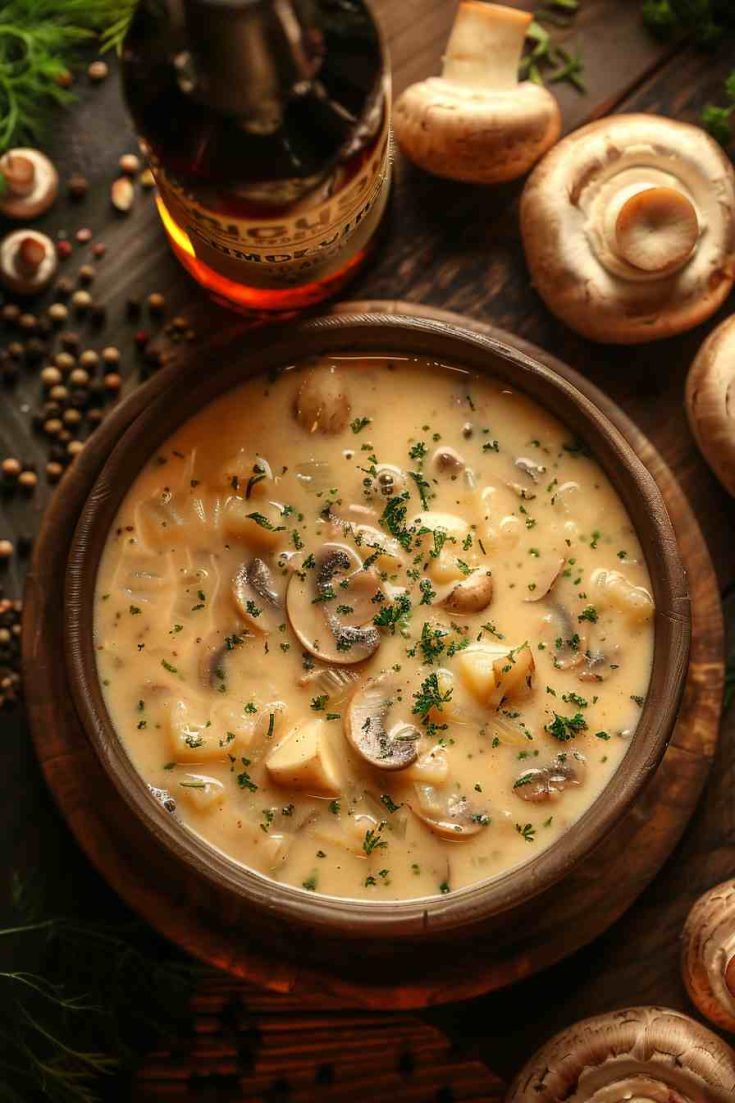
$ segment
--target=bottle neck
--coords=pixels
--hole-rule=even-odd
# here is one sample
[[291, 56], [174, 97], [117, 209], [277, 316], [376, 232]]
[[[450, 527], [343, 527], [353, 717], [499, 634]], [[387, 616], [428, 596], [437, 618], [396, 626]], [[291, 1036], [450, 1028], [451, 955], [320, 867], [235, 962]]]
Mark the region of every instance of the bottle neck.
[[314, 0], [168, 0], [172, 25], [180, 27], [185, 47], [176, 58], [179, 83], [183, 91], [219, 112], [237, 117], [240, 125], [257, 133], [270, 133], [280, 126], [285, 105], [293, 94], [311, 84], [321, 65], [321, 37]]

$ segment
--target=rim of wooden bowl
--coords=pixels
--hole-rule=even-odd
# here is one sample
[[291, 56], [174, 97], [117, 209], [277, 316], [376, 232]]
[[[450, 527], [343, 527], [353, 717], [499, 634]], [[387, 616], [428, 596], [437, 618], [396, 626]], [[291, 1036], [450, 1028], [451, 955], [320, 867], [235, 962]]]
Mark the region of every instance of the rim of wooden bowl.
[[[585, 858], [625, 814], [657, 767], [672, 732], [685, 681], [690, 637], [690, 611], [684, 573], [668, 513], [655, 481], [605, 414], [570, 382], [536, 357], [500, 338], [435, 319], [378, 313], [330, 315], [299, 323], [284, 331], [247, 335], [243, 356], [207, 366], [205, 354], [189, 365], [142, 411], [116, 444], [95, 482], [79, 518], [69, 554], [65, 594], [65, 646], [74, 703], [87, 736], [113, 784], [129, 808], [163, 844], [172, 859], [269, 919], [329, 935], [375, 939], [435, 937], [480, 923], [527, 902], [562, 879]], [[121, 502], [141, 468], [178, 426], [211, 400], [256, 374], [283, 368], [313, 356], [340, 352], [428, 357], [507, 381], [550, 411], [587, 444], [616, 489], [632, 521], [646, 558], [655, 599], [654, 654], [650, 686], [634, 736], [617, 772], [592, 805], [558, 841], [520, 867], [446, 895], [395, 901], [367, 901], [322, 895], [280, 883], [237, 863], [185, 828], [152, 795], [130, 760], [107, 712], [97, 672], [93, 642], [93, 598], [99, 560], [108, 531]]]

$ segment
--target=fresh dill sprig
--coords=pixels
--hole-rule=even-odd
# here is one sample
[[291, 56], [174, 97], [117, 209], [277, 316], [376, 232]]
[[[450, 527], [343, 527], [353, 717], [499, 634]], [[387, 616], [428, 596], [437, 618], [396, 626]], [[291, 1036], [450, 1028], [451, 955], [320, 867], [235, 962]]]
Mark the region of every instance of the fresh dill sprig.
[[54, 108], [68, 104], [75, 98], [67, 86], [68, 77], [78, 60], [80, 48], [98, 37], [101, 49], [119, 48], [132, 16], [137, 0], [6, 0], [0, 7], [0, 153], [14, 146], [37, 139]]

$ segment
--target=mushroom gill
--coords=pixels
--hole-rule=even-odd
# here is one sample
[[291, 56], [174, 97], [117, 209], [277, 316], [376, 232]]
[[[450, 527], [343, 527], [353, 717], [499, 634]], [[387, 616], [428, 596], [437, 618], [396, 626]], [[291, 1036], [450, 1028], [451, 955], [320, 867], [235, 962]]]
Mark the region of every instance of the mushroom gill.
[[616, 1011], [584, 1020], [562, 1031], [543, 1046], [524, 1067], [509, 1090], [505, 1103], [558, 1103], [561, 1099], [579, 1103], [688, 1103], [730, 1103], [735, 1096], [735, 1052], [716, 1035], [692, 1019], [676, 1011], [658, 1007], [639, 1007]]
[[414, 798], [407, 802], [412, 812], [432, 831], [443, 838], [454, 840], [461, 840], [474, 836], [491, 823], [487, 810], [476, 808], [466, 796], [458, 793], [453, 787], [438, 788], [427, 785], [415, 785], [414, 790]]
[[275, 587], [272, 574], [264, 560], [254, 557], [239, 568], [235, 575], [232, 585], [232, 595], [237, 610], [248, 626], [259, 632], [267, 634], [275, 630], [283, 620], [283, 608], [281, 598]]
[[683, 931], [682, 956], [682, 974], [688, 993], [700, 1012], [719, 1027], [735, 1034], [735, 881], [728, 881], [717, 886], [700, 897], [690, 912]]

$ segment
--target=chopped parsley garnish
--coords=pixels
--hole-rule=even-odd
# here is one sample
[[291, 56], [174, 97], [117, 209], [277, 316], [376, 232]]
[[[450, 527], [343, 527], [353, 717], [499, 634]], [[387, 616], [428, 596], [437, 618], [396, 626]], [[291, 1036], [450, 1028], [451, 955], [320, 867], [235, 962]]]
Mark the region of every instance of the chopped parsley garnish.
[[359, 433], [371, 423], [371, 418], [367, 417], [357, 417], [350, 423], [352, 431], [355, 435]]
[[174, 674], [178, 674], [178, 669], [165, 659], [161, 659], [161, 663], [162, 667], [170, 673]]
[[402, 631], [406, 631], [408, 618], [411, 612], [411, 603], [407, 594], [400, 594], [394, 602], [384, 604], [373, 618], [373, 622], [375, 626], [389, 629], [391, 634], [395, 634], [396, 628]]
[[406, 551], [411, 549], [412, 532], [405, 525], [407, 511], [406, 502], [409, 498], [409, 494], [405, 492], [401, 495], [391, 497], [387, 502], [380, 520], [382, 524], [400, 544]]
[[322, 711], [325, 709], [328, 699], [328, 694], [324, 694], [311, 699], [310, 708], [315, 711]]
[[381, 794], [380, 800], [390, 814], [397, 812], [399, 810], [400, 806], [393, 801], [389, 794]]
[[559, 741], [566, 742], [575, 738], [577, 734], [587, 729], [587, 723], [581, 713], [577, 713], [571, 717], [563, 717], [554, 711], [554, 720], [545, 726], [546, 731]]
[[129, 607], [129, 611], [130, 615], [140, 615], [142, 611], [138, 606], [131, 604]]
[[386, 823], [381, 822], [376, 829], [368, 829], [365, 834], [362, 845], [362, 848], [366, 855], [372, 854], [374, 850], [381, 848], [387, 848], [388, 844], [382, 837], [381, 833]]
[[595, 624], [598, 620], [598, 612], [593, 606], [589, 605], [578, 615], [578, 621], [588, 621]]
[[532, 824], [528, 823], [524, 825], [517, 823], [515, 824], [516, 830], [526, 842], [535, 842], [535, 829]]

